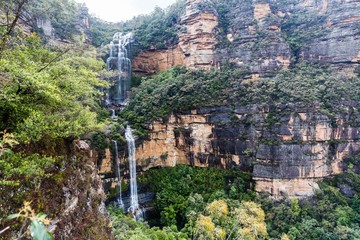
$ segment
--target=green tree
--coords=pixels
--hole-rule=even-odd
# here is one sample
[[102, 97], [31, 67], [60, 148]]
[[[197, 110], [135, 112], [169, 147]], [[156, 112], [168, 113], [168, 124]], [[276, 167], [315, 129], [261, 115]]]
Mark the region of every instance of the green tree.
[[108, 86], [105, 82], [98, 79], [98, 75], [104, 64], [95, 60], [72, 54], [59, 54], [42, 48], [37, 36], [33, 35], [27, 38], [25, 43], [14, 47], [10, 50], [4, 52], [0, 62], [0, 71], [4, 77], [1, 83], [0, 96], [0, 129], [6, 129], [14, 134], [16, 140], [25, 143], [36, 142], [42, 139], [74, 138], [97, 128], [96, 111], [98, 107], [97, 101], [101, 96], [101, 92], [96, 88]]

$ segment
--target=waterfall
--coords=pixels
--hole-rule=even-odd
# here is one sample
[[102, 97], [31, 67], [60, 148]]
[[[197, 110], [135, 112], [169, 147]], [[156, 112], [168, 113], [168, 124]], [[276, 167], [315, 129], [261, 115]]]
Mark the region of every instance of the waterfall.
[[135, 145], [135, 140], [130, 126], [127, 126], [125, 133], [126, 140], [128, 145], [128, 155], [130, 174], [130, 185], [131, 203], [128, 211], [132, 213], [133, 214], [135, 219], [138, 220], [143, 217], [143, 213], [142, 209], [140, 209], [139, 205], [138, 196], [138, 192], [136, 176], [136, 166]]
[[116, 119], [117, 117], [114, 109], [111, 109], [112, 114], [111, 117], [111, 118]]
[[106, 61], [107, 71], [111, 71], [112, 70], [117, 72], [116, 76], [108, 80], [114, 85], [106, 93], [106, 105], [115, 104], [123, 104], [123, 103], [127, 97], [127, 93], [130, 87], [131, 73], [131, 59], [130, 61], [131, 44], [133, 41], [133, 34], [131, 33], [123, 34], [125, 33], [114, 33], [113, 39], [110, 43], [109, 56]]
[[124, 204], [122, 199], [122, 195], [121, 180], [120, 167], [118, 153], [118, 146], [117, 141], [113, 141], [114, 143], [115, 158], [116, 174], [118, 179], [119, 191], [119, 195], [117, 199], [117, 204], [120, 208], [124, 209]]

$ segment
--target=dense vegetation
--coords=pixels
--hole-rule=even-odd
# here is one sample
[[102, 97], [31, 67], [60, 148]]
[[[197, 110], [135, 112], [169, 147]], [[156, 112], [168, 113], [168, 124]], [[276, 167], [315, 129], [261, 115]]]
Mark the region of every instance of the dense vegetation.
[[146, 127], [149, 121], [161, 118], [166, 118], [171, 112], [189, 110], [196, 107], [213, 106], [245, 106], [254, 104], [278, 106], [293, 103], [304, 106], [310, 106], [314, 104], [319, 104], [322, 110], [330, 116], [341, 110], [341, 103], [349, 101], [359, 101], [360, 88], [359, 84], [360, 78], [354, 74], [353, 76], [340, 73], [334, 73], [325, 66], [302, 63], [293, 69], [280, 71], [272, 77], [254, 81], [248, 80], [249, 72], [237, 70], [227, 66], [221, 70], [213, 70], [209, 72], [190, 70], [180, 67], [176, 67], [144, 79], [139, 87], [134, 88], [130, 103], [125, 110], [121, 113], [121, 117], [129, 121], [142, 132]]
[[360, 239], [360, 155], [345, 160], [347, 167], [346, 172], [335, 177], [320, 182], [320, 188], [312, 198], [299, 200], [286, 198], [275, 202], [265, 195], [255, 195], [249, 188], [249, 178], [239, 172], [184, 166], [178, 166], [174, 168], [154, 169], [146, 173], [140, 178], [140, 182], [156, 193], [155, 207], [160, 213], [160, 222], [151, 221], [150, 223], [162, 226], [163, 228], [156, 227], [150, 228], [147, 223], [138, 223], [123, 214], [121, 210], [110, 207], [109, 209], [117, 239], [137, 238], [148, 239], [270, 239], [325, 240]]
[[[30, 223], [29, 219], [33, 220], [30, 227], [30, 232], [34, 223], [44, 230], [43, 222], [45, 223], [44, 215], [34, 214], [43, 211], [49, 213], [59, 211], [49, 206], [47, 201], [52, 198], [57, 198], [56, 194], [46, 192], [43, 183], [48, 182], [60, 186], [64, 176], [59, 171], [64, 164], [72, 141], [87, 133], [99, 129], [101, 125], [97, 112], [101, 112], [101, 105], [102, 93], [98, 89], [108, 87], [107, 83], [99, 78], [99, 73], [104, 69], [104, 63], [96, 59], [96, 50], [89, 46], [81, 46], [69, 45], [65, 48], [46, 48], [37, 33], [25, 34], [18, 26], [19, 14], [26, 10], [30, 11], [36, 5], [28, 5], [28, 0], [1, 2], [1, 6], [8, 10], [7, 15], [1, 19], [0, 32], [0, 177], [0, 225], [2, 230], [5, 223], [5, 217], [22, 209], [16, 217], [22, 220], [12, 225], [13, 237], [20, 238], [26, 234], [27, 227]], [[32, 203], [23, 207], [24, 201]]]
[[203, 169], [199, 168], [193, 168], [181, 165], [173, 168], [168, 168], [151, 170], [140, 176], [139, 181], [143, 186], [148, 186], [150, 192], [156, 192], [156, 199], [154, 203], [161, 216], [161, 225], [175, 225], [183, 227], [186, 222], [186, 216], [187, 208], [193, 199], [200, 197], [206, 203], [218, 198], [221, 196], [226, 196], [232, 199], [245, 200], [252, 200], [255, 196], [254, 192], [250, 189], [250, 185], [251, 176], [238, 171], [229, 171], [207, 168]]
[[[165, 239], [223, 239], [227, 236], [231, 239], [235, 239], [240, 236], [245, 237], [257, 237], [263, 240], [267, 235], [265, 220], [265, 214], [258, 204], [250, 201], [255, 199], [255, 194], [251, 188], [251, 176], [242, 172], [217, 169], [201, 168], [180, 165], [173, 168], [154, 169], [144, 173], [139, 179], [139, 183], [145, 188], [156, 193], [155, 208], [159, 214], [158, 219], [152, 219], [149, 223], [158, 227], [151, 228], [146, 224], [140, 223], [136, 224], [118, 210], [111, 207], [109, 209], [112, 218], [114, 231], [118, 239], [124, 239], [130, 237], [141, 237], [144, 239], [156, 239], [160, 236]], [[162, 226], [161, 231], [158, 226]]]

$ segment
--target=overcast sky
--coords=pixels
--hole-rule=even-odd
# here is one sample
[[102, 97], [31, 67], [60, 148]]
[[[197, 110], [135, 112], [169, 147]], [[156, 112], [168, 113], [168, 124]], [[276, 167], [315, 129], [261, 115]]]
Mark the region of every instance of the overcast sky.
[[74, 0], [77, 2], [82, 3], [86, 3], [87, 7], [89, 8], [89, 12], [94, 14], [98, 17], [104, 20], [111, 22], [117, 22], [130, 19], [134, 16], [142, 14], [146, 14], [152, 12], [155, 6], [160, 6], [158, 7], [164, 8], [177, 1], [175, 0]]

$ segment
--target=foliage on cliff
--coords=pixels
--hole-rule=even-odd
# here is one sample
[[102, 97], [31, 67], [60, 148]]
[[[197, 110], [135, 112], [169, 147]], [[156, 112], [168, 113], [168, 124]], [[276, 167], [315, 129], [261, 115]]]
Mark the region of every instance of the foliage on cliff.
[[318, 103], [322, 109], [331, 115], [340, 110], [341, 103], [360, 100], [359, 76], [351, 76], [339, 73], [334, 73], [325, 66], [302, 63], [293, 69], [280, 71], [270, 78], [264, 78], [256, 81], [248, 80], [249, 72], [237, 70], [227, 66], [221, 70], [214, 70], [207, 72], [186, 69], [181, 67], [176, 67], [147, 78], [143, 78], [142, 82], [139, 87], [133, 89], [130, 103], [120, 115], [139, 129], [146, 129], [146, 125], [149, 121], [161, 118], [165, 118], [173, 111], [184, 111], [199, 107], [228, 105], [233, 106], [246, 106], [254, 104], [276, 106], [290, 104], [305, 106], [311, 106]]
[[[32, 24], [34, 28], [37, 24], [36, 20], [49, 20], [51, 24], [55, 31], [53, 33], [57, 38], [71, 40], [75, 38], [75, 35], [79, 34], [79, 27], [84, 19], [85, 19], [89, 16], [87, 8], [85, 4], [81, 4], [77, 3], [73, 0], [37, 0], [30, 3], [27, 11], [32, 17], [28, 20], [34, 21]], [[39, 33], [43, 33], [42, 29], [35, 28]]]
[[52, 213], [59, 211], [59, 201], [58, 191], [66, 179], [66, 173], [60, 171], [67, 161], [67, 156], [71, 151], [69, 142], [87, 133], [100, 127], [97, 114], [101, 109], [100, 105], [102, 94], [99, 90], [100, 87], [107, 87], [107, 83], [98, 77], [104, 66], [103, 62], [96, 60], [94, 55], [95, 51], [91, 48], [70, 46], [60, 49], [46, 49], [37, 33], [25, 34], [19, 26], [20, 12], [30, 8], [25, 1], [1, 1], [0, 6], [7, 10], [7, 20], [0, 27], [0, 180], [0, 219], [0, 230], [6, 229], [5, 238], [21, 234], [19, 222], [5, 222], [5, 217], [22, 206], [25, 200], [30, 201], [34, 211]]

